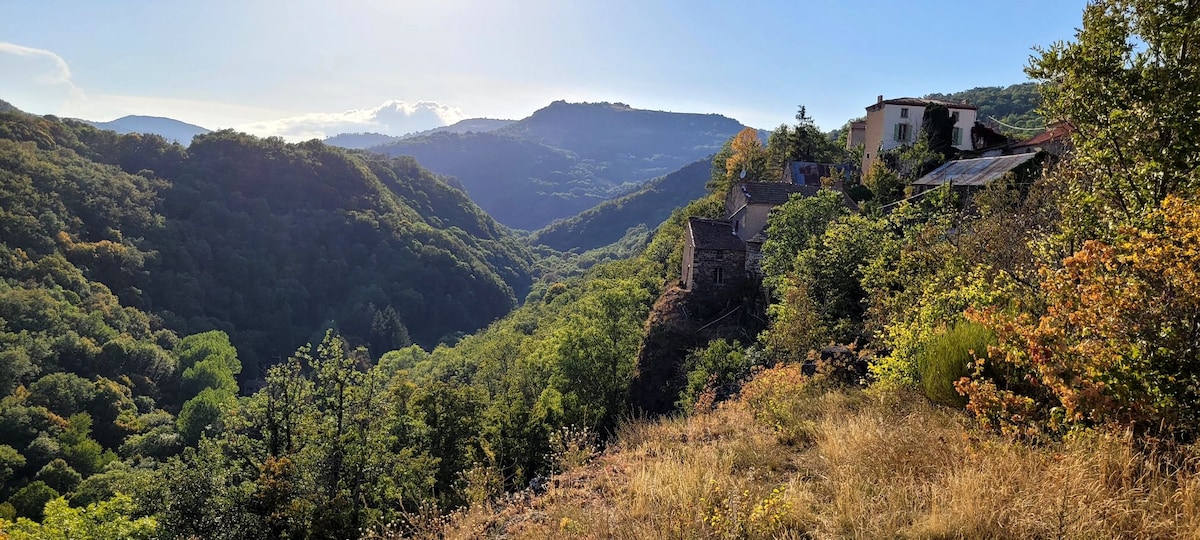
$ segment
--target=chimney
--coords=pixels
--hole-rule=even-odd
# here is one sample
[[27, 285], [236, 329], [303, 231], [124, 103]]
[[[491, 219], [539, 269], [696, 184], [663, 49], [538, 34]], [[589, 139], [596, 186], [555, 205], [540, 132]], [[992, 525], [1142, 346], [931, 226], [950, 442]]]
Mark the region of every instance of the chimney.
[[883, 99], [883, 95], [878, 95], [877, 98], [877, 104], [882, 103]]

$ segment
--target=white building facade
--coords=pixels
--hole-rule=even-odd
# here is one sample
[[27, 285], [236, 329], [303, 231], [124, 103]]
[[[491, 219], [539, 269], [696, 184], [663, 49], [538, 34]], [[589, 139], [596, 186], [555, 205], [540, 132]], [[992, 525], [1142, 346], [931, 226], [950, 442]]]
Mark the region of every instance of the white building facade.
[[926, 106], [935, 103], [945, 106], [955, 120], [952, 136], [952, 145], [959, 150], [972, 150], [971, 129], [977, 120], [977, 107], [964, 103], [955, 103], [919, 98], [902, 98], [886, 100], [879, 96], [876, 103], [866, 108], [867, 112], [862, 170], [864, 175], [878, 158], [881, 152], [916, 142]]

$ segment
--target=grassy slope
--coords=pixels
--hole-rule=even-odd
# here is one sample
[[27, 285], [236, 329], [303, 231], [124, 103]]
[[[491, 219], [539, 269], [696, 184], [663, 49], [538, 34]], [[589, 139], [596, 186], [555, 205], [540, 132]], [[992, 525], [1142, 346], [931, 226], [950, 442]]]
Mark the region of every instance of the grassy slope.
[[916, 396], [874, 391], [830, 390], [805, 382], [793, 368], [774, 369], [759, 376], [738, 400], [693, 416], [628, 423], [610, 449], [591, 463], [554, 477], [544, 496], [523, 495], [456, 514], [442, 531], [446, 538], [972, 538], [1191, 538], [1200, 526], [1200, 474], [1157, 472], [1119, 436], [1086, 433], [1059, 445], [1036, 448], [975, 431], [964, 415], [937, 407]]

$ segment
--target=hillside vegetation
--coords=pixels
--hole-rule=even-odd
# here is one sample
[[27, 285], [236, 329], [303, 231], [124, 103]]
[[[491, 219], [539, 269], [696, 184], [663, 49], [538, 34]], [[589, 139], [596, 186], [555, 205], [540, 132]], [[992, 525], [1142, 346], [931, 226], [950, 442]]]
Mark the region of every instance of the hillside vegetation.
[[[525, 493], [485, 502], [442, 521], [419, 521], [406, 531], [416, 538], [624, 539], [687, 538], [805, 539], [817, 538], [1189, 538], [1200, 525], [1198, 473], [1166, 470], [1144, 456], [1128, 436], [1087, 432], [1055, 444], [1033, 447], [972, 429], [968, 417], [933, 405], [917, 394], [836, 389], [803, 375], [796, 365], [759, 372], [744, 388], [740, 398], [707, 412], [623, 425], [614, 444], [599, 456], [583, 444], [558, 455], [561, 471], [540, 495]], [[399, 538], [397, 533], [383, 533], [380, 538]]]
[[[0, 377], [8, 392], [0, 402], [0, 531], [12, 538], [153, 538], [608, 537], [721, 538], [1194, 537], [1200, 469], [1200, 284], [1200, 127], [1184, 111], [1200, 109], [1194, 89], [1200, 62], [1188, 37], [1200, 33], [1200, 5], [1133, 0], [1089, 4], [1076, 40], [1044, 50], [1027, 69], [1043, 98], [1042, 115], [1072, 124], [1072, 151], [1048, 163], [1038, 178], [1009, 176], [963, 199], [949, 187], [880, 210], [878, 201], [901, 195], [912, 172], [946, 158], [949, 111], [933, 107], [916, 142], [864, 175], [874, 202], [855, 214], [832, 189], [792, 198], [771, 212], [762, 251], [763, 279], [709, 294], [679, 288], [684, 232], [691, 217], [722, 218], [724, 194], [741, 178], [770, 179], [785, 161], [842, 152], [803, 112], [764, 143], [751, 128], [738, 133], [714, 157], [707, 195], [674, 212], [644, 244], [628, 233], [624, 247], [642, 246], [635, 257], [567, 268], [585, 256], [560, 255], [564, 272], [545, 271], [521, 306], [478, 332], [434, 347], [407, 346], [406, 329], [449, 315], [482, 316], [485, 297], [513, 301], [500, 276], [525, 272], [519, 245], [455, 191], [407, 161], [359, 157], [315, 142], [293, 145], [223, 132], [200, 138], [190, 149], [22, 115], [0, 125], [3, 200]], [[412, 272], [440, 287], [373, 310], [365, 337], [339, 319], [249, 381], [258, 342], [216, 330], [180, 335], [156, 297], [170, 295], [147, 268], [169, 247], [194, 257], [199, 277], [210, 271], [227, 242], [240, 257], [187, 300], [219, 307], [254, 305], [264, 291], [252, 272], [266, 266], [281, 274], [258, 314], [263, 323], [329, 313], [390, 294]], [[251, 251], [224, 224], [264, 227]], [[269, 264], [296, 251], [303, 272]], [[290, 313], [278, 298], [307, 307]]]
[[672, 212], [705, 195], [705, 185], [710, 178], [711, 160], [705, 159], [687, 165], [677, 171], [648, 182], [641, 188], [631, 193], [601, 203], [570, 218], [557, 221], [534, 233], [529, 241], [534, 244], [540, 244], [564, 251], [575, 249], [585, 251], [602, 247], [620, 240], [628, 230], [641, 226], [653, 229], [668, 218]]
[[926, 98], [954, 102], [966, 102], [978, 107], [978, 120], [986, 124], [996, 124], [1000, 132], [1019, 138], [1026, 138], [1041, 131], [1046, 125], [1046, 120], [1037, 112], [1042, 102], [1036, 83], [1028, 82], [1002, 87], [981, 87], [945, 94], [936, 93], [925, 96]]
[[[408, 159], [386, 160], [355, 156], [316, 142], [294, 145], [224, 131], [201, 136], [187, 149], [156, 136], [120, 135], [75, 122], [7, 112], [0, 119], [0, 449], [0, 519], [43, 518], [45, 504], [62, 494], [78, 509], [94, 504], [121, 515], [140, 507], [137, 523], [149, 507], [140, 497], [137, 507], [117, 492], [152, 497], [140, 482], [164, 471], [168, 459], [214, 435], [222, 413], [237, 405], [239, 390], [270, 384], [272, 366], [333, 328], [360, 349], [354, 362], [365, 363], [415, 342], [430, 347], [443, 337], [475, 330], [510, 311], [529, 286], [530, 252], [465, 197]], [[77, 511], [63, 504], [55, 519]]]

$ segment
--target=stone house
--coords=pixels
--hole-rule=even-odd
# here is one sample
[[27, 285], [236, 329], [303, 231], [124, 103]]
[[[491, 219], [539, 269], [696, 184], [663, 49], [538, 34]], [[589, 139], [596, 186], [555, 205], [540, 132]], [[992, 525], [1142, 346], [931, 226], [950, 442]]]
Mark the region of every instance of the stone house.
[[[761, 246], [765, 240], [765, 229], [770, 210], [788, 201], [793, 193], [808, 197], [816, 194], [822, 187], [811, 185], [799, 185], [787, 182], [743, 182], [734, 186], [727, 195], [725, 205], [726, 219], [690, 218], [687, 225], [681, 277], [684, 289], [699, 291], [713, 291], [741, 284], [747, 280], [760, 277]], [[857, 211], [857, 205], [843, 193], [847, 206]]]
[[739, 285], [746, 280], [746, 243], [734, 234], [729, 220], [723, 220], [692, 217], [688, 222], [686, 234], [682, 273], [683, 285], [687, 290], [710, 292]]

